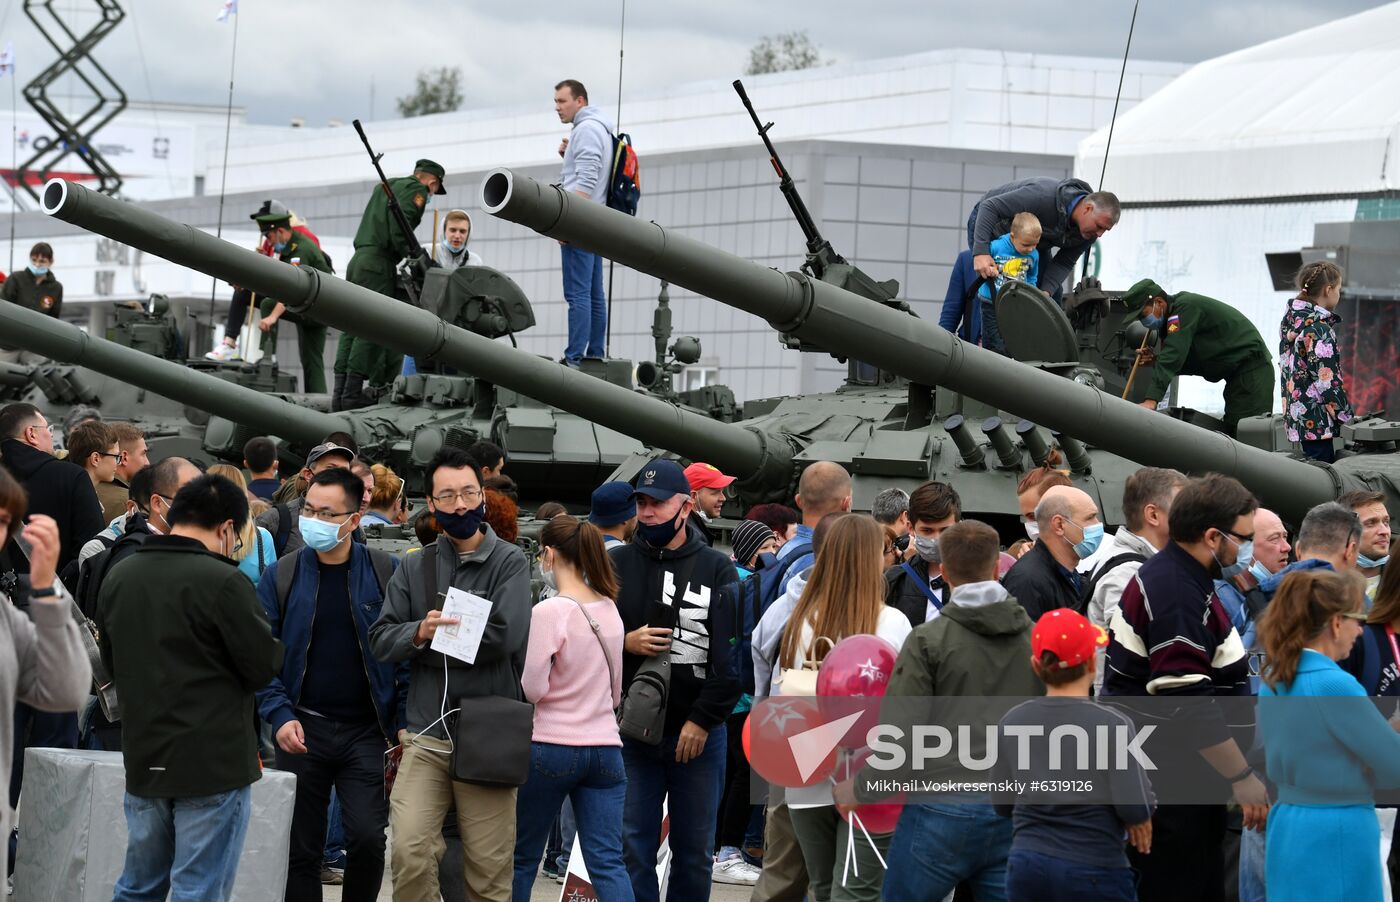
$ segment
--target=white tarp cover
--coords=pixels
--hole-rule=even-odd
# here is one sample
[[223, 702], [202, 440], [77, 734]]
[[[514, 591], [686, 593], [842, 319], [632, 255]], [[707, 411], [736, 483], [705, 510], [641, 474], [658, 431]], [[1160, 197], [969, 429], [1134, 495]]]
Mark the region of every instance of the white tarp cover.
[[[123, 805], [125, 777], [121, 753], [35, 748], [26, 751], [24, 789], [19, 824], [21, 833], [14, 873], [14, 902], [103, 902], [112, 898], [113, 887], [123, 868], [127, 834]], [[295, 775], [267, 769], [252, 788], [250, 820], [233, 890], [233, 902], [267, 902], [284, 898], [289, 836], [295, 793]]]
[[[1134, 108], [1120, 114], [1113, 136], [1104, 186], [1129, 203], [1351, 195], [1400, 188], [1400, 1], [1200, 63]], [[1103, 127], [1079, 144], [1075, 173], [1098, 183], [1108, 131]]]

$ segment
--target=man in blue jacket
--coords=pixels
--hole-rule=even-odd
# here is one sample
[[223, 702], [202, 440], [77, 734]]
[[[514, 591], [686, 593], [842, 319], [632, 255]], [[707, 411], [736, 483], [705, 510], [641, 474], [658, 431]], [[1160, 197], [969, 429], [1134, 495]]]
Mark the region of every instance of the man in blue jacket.
[[[559, 153], [563, 160], [560, 183], [563, 189], [596, 203], [605, 203], [610, 182], [613, 152], [613, 127], [596, 107], [589, 105], [585, 87], [578, 80], [567, 79], [555, 85], [555, 106], [561, 122], [572, 126], [571, 134], [560, 143]], [[568, 335], [563, 364], [576, 368], [583, 357], [598, 358], [605, 356], [607, 329], [607, 302], [604, 288], [601, 256], [561, 242], [564, 293], [568, 308]]]
[[370, 652], [368, 633], [384, 602], [383, 588], [397, 561], [351, 540], [359, 521], [363, 482], [347, 469], [336, 467], [313, 476], [299, 515], [299, 529], [306, 547], [269, 565], [258, 585], [258, 596], [274, 632], [287, 648], [280, 674], [258, 693], [259, 713], [275, 729], [278, 768], [298, 776], [290, 841], [286, 900], [319, 899], [321, 866], [332, 786], [341, 798], [347, 853], [343, 892], [346, 899], [377, 899], [383, 876], [388, 809], [383, 790], [383, 755], [404, 723], [408, 668], [379, 662]]

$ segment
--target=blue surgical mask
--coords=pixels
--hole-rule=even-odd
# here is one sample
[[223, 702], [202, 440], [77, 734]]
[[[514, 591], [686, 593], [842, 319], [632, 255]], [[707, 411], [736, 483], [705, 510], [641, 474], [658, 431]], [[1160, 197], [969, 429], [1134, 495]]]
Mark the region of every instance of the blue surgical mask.
[[45, 266], [37, 266], [30, 264], [27, 268], [34, 276], [41, 276], [45, 275], [49, 272], [49, 268]]
[[467, 246], [465, 243], [459, 248], [453, 247], [445, 238], [441, 244], [446, 251], [454, 256], [457, 256], [461, 254], [466, 250]]
[[340, 530], [349, 520], [338, 523], [331, 523], [308, 517], [302, 515], [298, 520], [299, 531], [305, 544], [317, 552], [329, 552], [341, 543]]
[[1249, 572], [1254, 577], [1257, 582], [1261, 583], [1272, 575], [1259, 561], [1253, 561], [1249, 567]]
[[287, 244], [286, 240], [279, 242], [273, 242], [273, 248], [276, 252], [280, 253], [286, 250]]
[[1221, 578], [1230, 579], [1246, 571], [1253, 562], [1253, 539], [1247, 540], [1242, 543], [1227, 535], [1228, 539], [1237, 544], [1237, 561], [1230, 565], [1221, 565]]
[[911, 538], [918, 556], [927, 563], [936, 564], [941, 562], [937, 538], [930, 538], [914, 535]]
[[1150, 329], [1154, 329], [1160, 326], [1162, 321], [1162, 317], [1153, 314], [1149, 314], [1142, 317], [1143, 324]]
[[[1104, 536], [1105, 530], [1103, 524], [1091, 524], [1080, 528], [1083, 533], [1083, 539], [1073, 545], [1074, 551], [1081, 560], [1092, 556], [1098, 549]], [[1073, 521], [1066, 518], [1074, 526], [1079, 527]]]
[[1389, 559], [1389, 554], [1378, 559], [1373, 559], [1363, 554], [1358, 554], [1358, 567], [1365, 569], [1384, 567], [1387, 563]]

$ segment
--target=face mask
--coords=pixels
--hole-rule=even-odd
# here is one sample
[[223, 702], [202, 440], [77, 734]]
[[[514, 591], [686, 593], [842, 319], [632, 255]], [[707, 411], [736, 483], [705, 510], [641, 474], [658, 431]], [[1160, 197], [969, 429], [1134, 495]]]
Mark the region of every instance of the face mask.
[[939, 563], [941, 559], [937, 538], [931, 538], [913, 535], [911, 540], [919, 557], [927, 563]]
[[1266, 579], [1273, 575], [1260, 562], [1255, 561], [1250, 564], [1249, 570], [1250, 574], [1255, 578], [1256, 582], [1262, 583]]
[[1385, 566], [1389, 559], [1389, 555], [1376, 559], [1370, 558], [1363, 554], [1358, 553], [1358, 567], [1365, 569], [1377, 568]]
[[1149, 314], [1142, 317], [1143, 324], [1150, 329], [1154, 329], [1160, 326], [1162, 320], [1160, 316]]
[[443, 244], [444, 249], [455, 257], [463, 253], [466, 249], [467, 246], [465, 242], [460, 248], [453, 247], [445, 238]]
[[433, 512], [436, 520], [446, 534], [453, 538], [460, 540], [467, 540], [482, 532], [484, 524], [485, 508], [484, 500], [478, 507], [460, 515], [440, 509]]
[[654, 525], [648, 525], [638, 521], [637, 532], [645, 543], [655, 549], [661, 549], [669, 545], [684, 526], [684, 520], [679, 514], [675, 519]]
[[552, 567], [546, 570], [542, 565], [541, 574], [543, 584], [552, 591], [558, 592], [558, 587], [556, 575]]
[[340, 529], [348, 520], [341, 523], [330, 523], [304, 516], [300, 516], [299, 521], [299, 531], [305, 544], [317, 552], [327, 552], [335, 548], [342, 540], [339, 533]]
[[[1230, 565], [1221, 565], [1217, 557], [1216, 562], [1219, 567], [1222, 579], [1230, 579], [1246, 571], [1253, 562], [1253, 539], [1238, 544], [1236, 562]], [[1235, 541], [1231, 536], [1230, 541]]]
[[[1073, 549], [1080, 559], [1085, 559], [1093, 555], [1099, 548], [1105, 531], [1103, 524], [1092, 524], [1081, 528], [1083, 533], [1083, 538], [1080, 542], [1073, 545]], [[1078, 526], [1071, 521], [1067, 521], [1073, 525]]]
[[49, 271], [49, 268], [45, 266], [37, 266], [30, 264], [27, 268], [33, 275], [38, 276], [46, 275]]
[[287, 246], [287, 242], [284, 241], [280, 242], [273, 242], [273, 248], [276, 252], [280, 253], [284, 251]]
[[1024, 522], [1025, 531], [1028, 537], [1032, 541], [1037, 541], [1040, 533], [1037, 521], [1032, 520]]

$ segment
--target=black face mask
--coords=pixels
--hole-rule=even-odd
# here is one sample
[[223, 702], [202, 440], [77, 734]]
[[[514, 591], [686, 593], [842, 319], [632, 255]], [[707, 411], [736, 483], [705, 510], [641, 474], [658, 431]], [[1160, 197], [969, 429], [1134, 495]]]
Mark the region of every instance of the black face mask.
[[440, 509], [434, 511], [434, 517], [446, 534], [453, 538], [460, 540], [470, 539], [484, 530], [485, 502], [483, 501], [479, 506], [462, 514], [458, 514]]
[[681, 510], [673, 520], [653, 525], [644, 524], [639, 521], [637, 525], [637, 532], [645, 543], [655, 549], [662, 549], [669, 545], [685, 525], [686, 519], [683, 513], [684, 505]]

